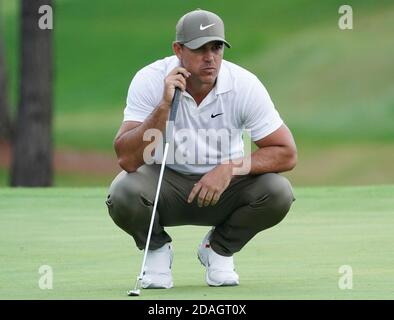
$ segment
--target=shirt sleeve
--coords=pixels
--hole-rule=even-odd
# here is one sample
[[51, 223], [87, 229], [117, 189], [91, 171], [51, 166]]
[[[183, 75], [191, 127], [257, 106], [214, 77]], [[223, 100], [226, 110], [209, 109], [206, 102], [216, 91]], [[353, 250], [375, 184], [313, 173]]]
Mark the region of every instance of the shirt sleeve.
[[251, 140], [257, 141], [267, 136], [279, 128], [283, 123], [283, 122], [272, 101], [264, 85], [263, 85], [256, 76], [252, 82], [248, 96], [244, 105], [243, 114], [243, 118], [244, 128], [250, 130]]
[[160, 102], [164, 88], [164, 79], [161, 75], [160, 72], [146, 68], [144, 68], [137, 72], [130, 84], [126, 101], [126, 106], [124, 110], [124, 117], [123, 121], [134, 121], [143, 122]]

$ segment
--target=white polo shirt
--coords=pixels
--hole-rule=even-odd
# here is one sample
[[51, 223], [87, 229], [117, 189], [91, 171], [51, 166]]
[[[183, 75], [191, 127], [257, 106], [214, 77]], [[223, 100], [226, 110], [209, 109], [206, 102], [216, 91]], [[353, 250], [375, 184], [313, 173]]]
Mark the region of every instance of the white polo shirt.
[[[244, 153], [244, 146], [242, 136], [243, 130], [248, 130], [253, 141], [260, 140], [278, 129], [283, 123], [266, 89], [256, 76], [250, 72], [233, 63], [223, 60], [215, 87], [210, 92], [198, 106], [190, 94], [183, 92], [180, 97], [180, 101], [174, 127], [174, 143], [170, 149], [166, 163], [168, 167], [185, 174], [203, 174], [209, 171], [219, 164], [227, 160], [241, 158]], [[143, 122], [148, 116], [161, 102], [164, 90], [164, 79], [175, 67], [180, 66], [180, 61], [175, 55], [155, 62], [139, 70], [132, 80], [128, 91], [127, 102], [124, 112], [124, 121], [136, 121]], [[158, 147], [154, 157], [159, 164], [162, 154], [162, 149]]]

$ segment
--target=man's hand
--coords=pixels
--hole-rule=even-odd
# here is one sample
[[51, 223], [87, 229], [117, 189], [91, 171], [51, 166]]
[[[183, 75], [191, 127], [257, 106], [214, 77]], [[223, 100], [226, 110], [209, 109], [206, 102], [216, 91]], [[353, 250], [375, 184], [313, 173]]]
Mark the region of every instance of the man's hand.
[[214, 206], [218, 202], [220, 197], [229, 185], [231, 181], [232, 177], [232, 171], [233, 169], [231, 164], [221, 164], [216, 167], [212, 170], [204, 175], [194, 186], [188, 198], [188, 203], [192, 202], [198, 193], [198, 197], [197, 199], [199, 207], [211, 205]]
[[191, 74], [185, 68], [181, 67], [176, 67], [171, 71], [165, 79], [165, 85], [162, 103], [170, 107], [175, 92], [175, 88], [178, 87], [181, 91], [185, 91], [186, 89], [186, 80]]

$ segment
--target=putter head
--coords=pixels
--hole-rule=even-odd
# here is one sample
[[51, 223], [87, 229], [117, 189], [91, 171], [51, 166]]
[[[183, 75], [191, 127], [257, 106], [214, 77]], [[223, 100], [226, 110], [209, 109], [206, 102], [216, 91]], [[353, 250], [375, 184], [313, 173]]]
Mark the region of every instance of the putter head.
[[130, 290], [127, 292], [128, 296], [140, 296], [140, 288], [139, 290], [141, 279], [142, 281], [142, 276], [140, 276], [142, 275], [138, 276], [136, 281], [135, 286], [133, 290]]
[[140, 289], [132, 289], [134, 290], [130, 290], [127, 292], [128, 296], [140, 296]]

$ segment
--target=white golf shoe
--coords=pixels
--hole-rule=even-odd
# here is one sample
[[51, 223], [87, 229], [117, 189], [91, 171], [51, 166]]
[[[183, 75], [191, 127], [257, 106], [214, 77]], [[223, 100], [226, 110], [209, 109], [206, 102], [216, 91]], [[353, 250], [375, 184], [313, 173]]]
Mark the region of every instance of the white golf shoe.
[[173, 286], [172, 270], [171, 269], [173, 258], [173, 252], [171, 243], [167, 243], [160, 248], [155, 250], [148, 250], [144, 271], [141, 283], [141, 287], [145, 289], [165, 289], [172, 288]]
[[202, 264], [202, 265], [206, 267], [206, 281], [209, 286], [235, 286], [239, 284], [239, 275], [235, 272], [234, 265], [233, 256], [229, 257], [223, 256], [218, 254], [211, 248], [209, 240], [214, 229], [211, 229], [208, 233], [204, 238], [198, 249], [198, 258]]

